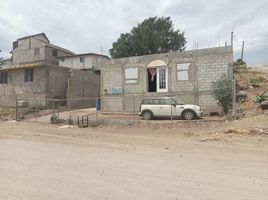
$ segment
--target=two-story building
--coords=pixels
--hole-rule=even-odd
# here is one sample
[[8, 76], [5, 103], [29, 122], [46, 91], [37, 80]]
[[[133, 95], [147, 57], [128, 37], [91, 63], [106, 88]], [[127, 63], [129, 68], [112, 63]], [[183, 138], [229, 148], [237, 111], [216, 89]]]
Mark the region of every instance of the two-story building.
[[[44, 33], [41, 33], [20, 38], [13, 42], [13, 49], [11, 52], [11, 62], [0, 66], [0, 106], [15, 106], [16, 98], [29, 98], [29, 104], [31, 104], [31, 98], [35, 104], [37, 99], [40, 99], [40, 104], [44, 104], [46, 102], [41, 99], [56, 99], [81, 98], [98, 97], [100, 92], [100, 78], [99, 72], [89, 71], [84, 71], [82, 68], [71, 61], [72, 65], [69, 65], [63, 62], [63, 60], [75, 60], [76, 58], [80, 59], [81, 55], [77, 57], [73, 52], [50, 43], [47, 37]], [[98, 58], [95, 62], [95, 55], [92, 54], [91, 62], [89, 68], [98, 67], [94, 62], [98, 63]], [[87, 65], [90, 63], [86, 60], [82, 60], [87, 62], [81, 62]], [[95, 101], [92, 101], [91, 105], [95, 105]], [[106, 56], [100, 55], [100, 59]], [[77, 102], [75, 107], [79, 106]]]

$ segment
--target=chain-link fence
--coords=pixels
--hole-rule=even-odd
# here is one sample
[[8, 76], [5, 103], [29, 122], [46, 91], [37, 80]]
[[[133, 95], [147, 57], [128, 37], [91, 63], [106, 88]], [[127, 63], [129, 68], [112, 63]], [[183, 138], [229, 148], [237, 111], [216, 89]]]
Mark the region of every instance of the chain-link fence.
[[16, 101], [16, 120], [25, 120], [35, 122], [41, 122], [48, 123], [46, 122], [74, 125], [78, 125], [79, 127], [83, 127], [105, 125], [131, 125], [139, 123], [138, 111], [139, 112], [136, 108], [135, 104], [133, 104], [128, 112], [120, 113], [102, 113], [101, 109], [103, 102], [101, 98], [93, 98], [71, 99], [48, 99], [26, 98], [18, 98]]
[[[136, 125], [146, 121], [148, 121], [143, 119], [149, 119], [157, 115], [161, 117], [160, 119], [168, 123], [172, 123], [176, 119], [191, 119], [193, 113], [189, 112], [188, 116], [182, 111], [185, 107], [180, 100], [188, 104], [196, 104], [195, 102], [206, 104], [208, 110], [212, 101], [214, 104], [213, 109], [217, 108], [220, 109], [210, 89], [201, 93], [189, 92], [181, 92], [170, 94], [168, 98], [165, 94], [161, 97], [159, 93], [153, 93], [149, 95], [145, 94], [127, 94], [105, 95], [101, 97], [93, 98], [69, 99], [45, 99], [23, 98], [18, 98], [16, 101], [16, 120], [22, 120], [22, 119], [39, 122], [63, 123], [83, 127], [105, 125]], [[201, 116], [201, 113], [198, 113], [198, 106], [192, 105], [192, 109], [195, 115]], [[153, 111], [145, 113], [146, 109]], [[150, 99], [147, 101], [144, 99]]]

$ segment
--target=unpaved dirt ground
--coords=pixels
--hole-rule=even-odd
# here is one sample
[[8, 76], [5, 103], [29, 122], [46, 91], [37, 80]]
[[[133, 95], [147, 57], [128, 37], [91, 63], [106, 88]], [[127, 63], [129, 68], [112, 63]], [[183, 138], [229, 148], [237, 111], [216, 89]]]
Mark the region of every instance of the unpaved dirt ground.
[[224, 200], [229, 199], [240, 200], [267, 200], [268, 194], [268, 137], [264, 134], [256, 135], [224, 133], [228, 128], [268, 128], [266, 115], [230, 123], [220, 122], [194, 122], [165, 124], [150, 122], [143, 123], [136, 126], [112, 126], [80, 129], [76, 127], [70, 128], [61, 128], [57, 125], [52, 125], [45, 123], [23, 122], [0, 122], [0, 199], [7, 200], [55, 200], [122, 199], [143, 199], [147, 200], [164, 199], [177, 199], [186, 200], [199, 199]]

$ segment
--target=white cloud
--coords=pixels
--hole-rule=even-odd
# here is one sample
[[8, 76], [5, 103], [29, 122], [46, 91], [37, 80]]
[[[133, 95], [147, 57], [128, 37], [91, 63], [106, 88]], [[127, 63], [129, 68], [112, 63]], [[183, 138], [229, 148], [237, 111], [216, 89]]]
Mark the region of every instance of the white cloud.
[[265, 46], [268, 42], [268, 15], [266, 10], [268, 3], [266, 0], [253, 1], [243, 1], [197, 0], [191, 1], [179, 0], [175, 1], [169, 0], [137, 0], [133, 1], [125, 0], [113, 0], [109, 1], [101, 0], [97, 1], [93, 0], [45, 0], [41, 1], [31, 0], [2, 0], [0, 6], [0, 49], [3, 49], [2, 55], [8, 56], [7, 52], [11, 50], [12, 42], [18, 38], [27, 35], [41, 32], [45, 32], [52, 43], [62, 46], [78, 53], [87, 52], [95, 52], [100, 53], [102, 46], [104, 50], [104, 53], [108, 54], [108, 50], [120, 35], [122, 33], [129, 32], [133, 26], [135, 26], [144, 19], [153, 16], [171, 16], [174, 23], [175, 28], [185, 32], [188, 50], [194, 47], [193, 42], [198, 42], [199, 48], [214, 46], [218, 46], [219, 40], [221, 45], [226, 41], [230, 42], [230, 33], [234, 28], [235, 36], [235, 55], [238, 55], [241, 48], [241, 40], [247, 41], [245, 51], [245, 59], [250, 63], [268, 63], [267, 56], [268, 48]]

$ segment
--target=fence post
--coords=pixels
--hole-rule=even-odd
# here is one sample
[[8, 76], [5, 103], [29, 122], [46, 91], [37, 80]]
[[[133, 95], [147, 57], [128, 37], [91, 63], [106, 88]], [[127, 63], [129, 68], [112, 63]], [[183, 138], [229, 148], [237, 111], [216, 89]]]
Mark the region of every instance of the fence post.
[[16, 117], [15, 115], [16, 118], [16, 121], [18, 121], [18, 98], [16, 96], [16, 104], [15, 113]]
[[36, 99], [35, 106], [35, 122], [37, 122], [38, 113], [37, 112], [37, 101]]
[[58, 116], [58, 121], [60, 118], [60, 102], [59, 104], [60, 100], [57, 100], [57, 104]]
[[171, 123], [173, 121], [173, 117], [172, 108], [173, 104], [172, 106], [172, 95], [170, 98], [170, 102], [171, 116]]
[[233, 120], [236, 120], [236, 80], [234, 76], [233, 81], [233, 89], [232, 93], [233, 91], [232, 106], [232, 114]]
[[53, 112], [55, 115], [55, 110], [54, 99], [52, 99], [52, 106]]
[[100, 98], [96, 98], [95, 103], [96, 101], [96, 122], [98, 122], [98, 112], [101, 108], [101, 102]]
[[133, 99], [133, 115], [134, 127], [136, 123], [135, 120], [135, 96]]

